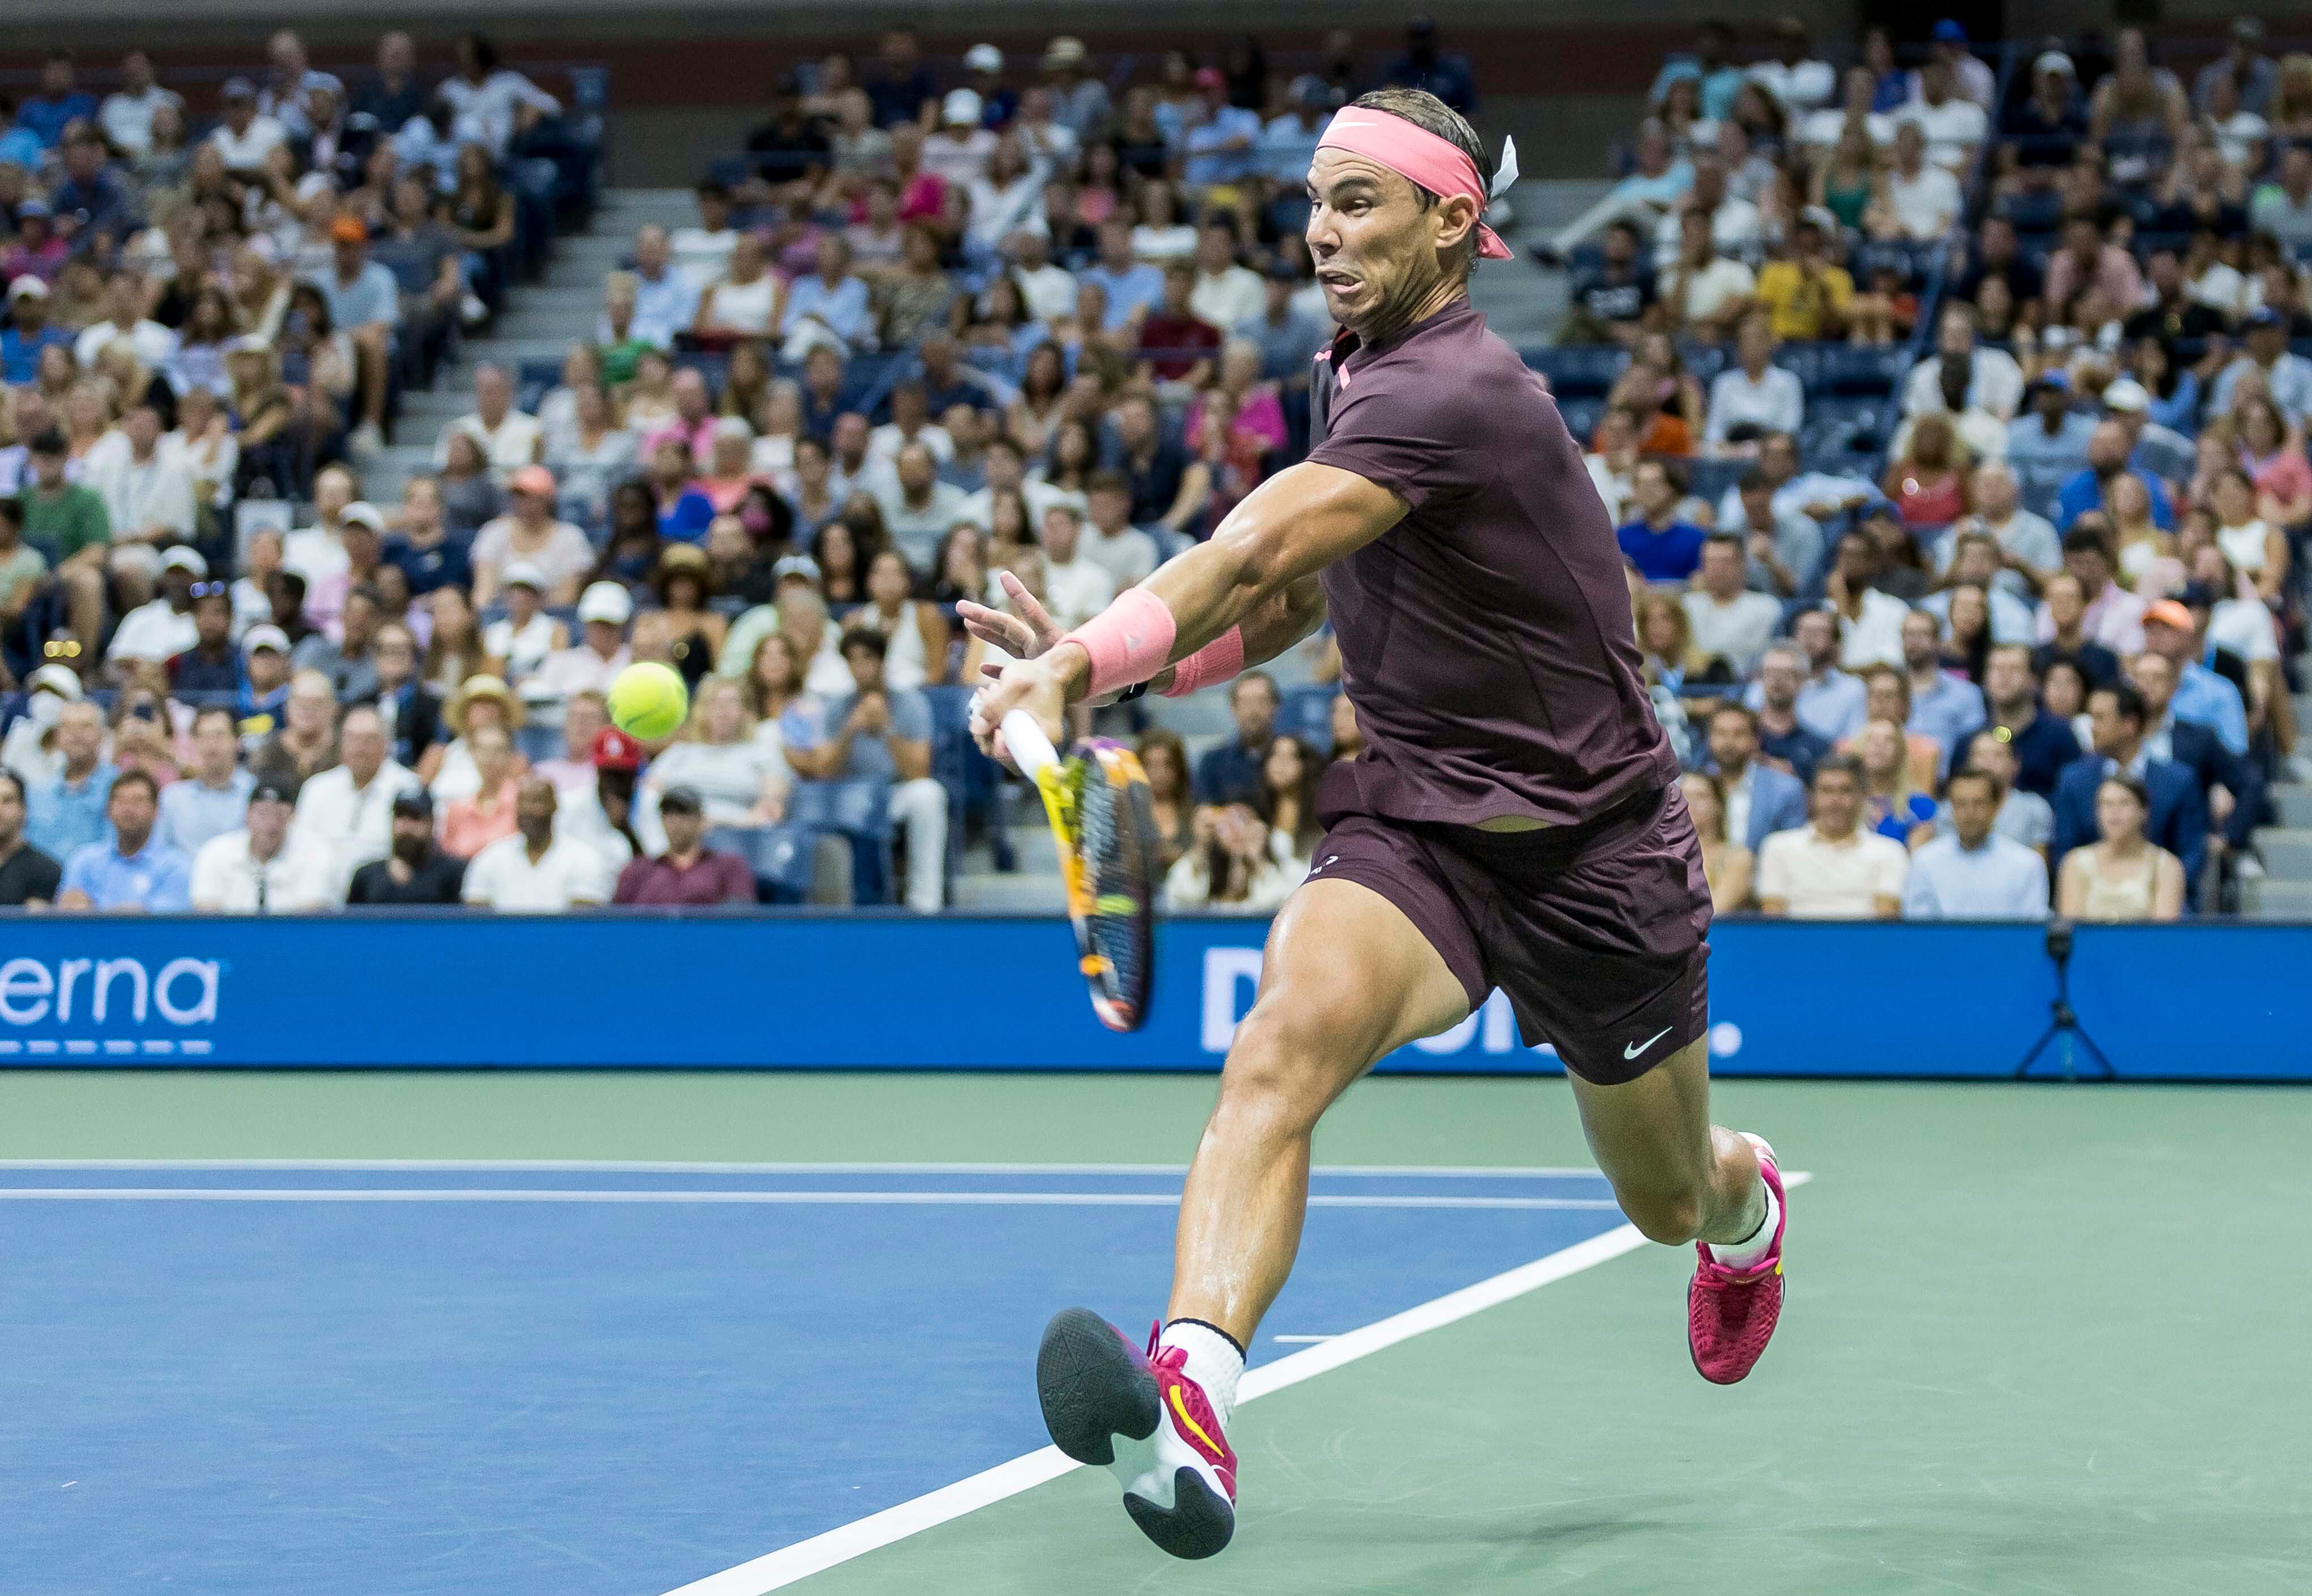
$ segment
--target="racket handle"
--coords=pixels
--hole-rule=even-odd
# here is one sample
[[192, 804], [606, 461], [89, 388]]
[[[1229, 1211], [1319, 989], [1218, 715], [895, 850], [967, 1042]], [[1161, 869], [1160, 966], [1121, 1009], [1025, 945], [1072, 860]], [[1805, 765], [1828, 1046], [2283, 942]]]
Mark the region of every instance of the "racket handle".
[[1031, 713], [1016, 709], [1004, 715], [1001, 728], [1007, 748], [1021, 774], [1031, 781], [1038, 779], [1043, 769], [1056, 763], [1059, 756]]

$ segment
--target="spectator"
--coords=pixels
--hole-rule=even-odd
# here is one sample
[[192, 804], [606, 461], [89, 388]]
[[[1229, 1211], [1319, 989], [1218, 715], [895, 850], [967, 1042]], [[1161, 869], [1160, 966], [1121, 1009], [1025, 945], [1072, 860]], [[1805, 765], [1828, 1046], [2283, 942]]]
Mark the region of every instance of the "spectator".
[[391, 135], [422, 114], [432, 97], [431, 86], [416, 73], [415, 43], [407, 32], [394, 31], [383, 34], [379, 42], [376, 70], [356, 82], [348, 104], [354, 116], [369, 118], [381, 134]]
[[657, 815], [666, 835], [666, 849], [655, 859], [636, 858], [626, 864], [617, 878], [612, 901], [622, 906], [701, 906], [722, 903], [754, 903], [757, 895], [753, 878], [746, 863], [735, 855], [710, 850], [703, 845], [707, 824], [701, 796], [693, 788], [679, 785], [668, 788], [660, 798]]
[[1649, 582], [1686, 582], [1700, 566], [1702, 546], [1709, 534], [1680, 515], [1686, 488], [1686, 479], [1672, 463], [1650, 459], [1639, 464], [1633, 478], [1638, 517], [1617, 529], [1616, 539], [1625, 559]]
[[376, 710], [359, 706], [345, 714], [339, 732], [338, 751], [341, 762], [313, 775], [298, 792], [294, 826], [299, 846], [312, 851], [328, 868], [332, 899], [343, 896], [342, 885], [361, 864], [385, 855], [390, 846], [390, 812], [393, 798], [420, 786], [415, 773], [388, 759], [390, 745]]
[[2238, 687], [2202, 662], [2203, 654], [2214, 652], [2200, 630], [2200, 620], [2185, 604], [2175, 599], [2163, 599], [2149, 606], [2144, 612], [2145, 653], [2164, 659], [2176, 679], [2172, 693], [2172, 712], [2177, 720], [2203, 724], [2212, 730], [2233, 757], [2245, 757], [2248, 751], [2248, 729], [2244, 695]]
[[[1935, 24], [1930, 34], [1931, 64], [1941, 66], [1950, 73], [1957, 93], [1987, 110], [1996, 96], [1996, 79], [1989, 66], [1972, 53], [1966, 28], [1954, 19], [1945, 18]], [[1912, 75], [1908, 85], [1914, 100], [1922, 88], [1922, 72]]]
[[1712, 236], [1707, 212], [1690, 208], [1677, 214], [1672, 254], [1660, 266], [1666, 277], [1662, 297], [1677, 326], [1699, 340], [1716, 341], [1739, 322], [1754, 303], [1756, 279], [1748, 264], [1722, 252]]
[[1236, 236], [1226, 222], [1207, 222], [1200, 231], [1195, 262], [1194, 286], [1189, 298], [1189, 309], [1197, 319], [1218, 329], [1234, 329], [1261, 314], [1265, 299], [1260, 276], [1235, 260]]
[[467, 866], [460, 893], [466, 905], [518, 913], [556, 913], [603, 904], [610, 893], [601, 864], [593, 851], [577, 841], [556, 837], [557, 798], [551, 784], [533, 775], [521, 780], [516, 797], [517, 832], [489, 844]]
[[2258, 189], [2249, 204], [2249, 224], [2255, 232], [2270, 234], [2292, 250], [2312, 242], [2312, 153], [2299, 144], [2290, 144], [2282, 153], [2275, 182]]
[[2261, 116], [2269, 110], [2275, 75], [2272, 61], [2259, 53], [2265, 35], [2263, 22], [2253, 16], [2240, 16], [2231, 22], [2225, 53], [2202, 69], [2193, 83], [2193, 105], [2202, 112], [2209, 111], [2218, 83], [2229, 82], [2242, 110]]
[[333, 682], [320, 671], [300, 669], [292, 676], [278, 729], [262, 741], [251, 760], [251, 771], [261, 780], [271, 778], [293, 789], [310, 777], [335, 765], [338, 760], [337, 700]]
[[914, 32], [900, 28], [883, 33], [879, 54], [880, 72], [867, 88], [874, 106], [876, 125], [886, 128], [909, 122], [929, 127], [940, 104], [933, 78], [922, 62], [918, 42]]
[[474, 440], [489, 468], [502, 476], [540, 460], [545, 438], [540, 422], [514, 407], [515, 390], [512, 377], [503, 366], [486, 363], [477, 367], [474, 377], [475, 409], [446, 425], [437, 443], [434, 460], [437, 469], [449, 466], [451, 438], [460, 434]]
[[290, 686], [290, 640], [281, 627], [267, 622], [250, 627], [242, 639], [242, 678], [234, 703], [245, 740], [259, 742], [285, 716]]
[[22, 537], [51, 561], [55, 580], [62, 590], [79, 660], [93, 662], [102, 623], [111, 536], [109, 516], [102, 499], [91, 489], [67, 479], [69, 448], [63, 435], [51, 427], [32, 435], [26, 443], [30, 478], [20, 497]]
[[311, 912], [336, 902], [325, 864], [290, 840], [294, 796], [291, 789], [276, 783], [256, 784], [247, 799], [244, 826], [208, 838], [191, 857], [189, 906], [200, 913], [262, 914]]
[[[1759, 719], [1749, 710], [1730, 701], [1721, 701], [1709, 711], [1706, 725], [1707, 748], [1719, 785], [1726, 836], [1755, 856], [1770, 833], [1805, 826], [1807, 817], [1807, 789], [1803, 780], [1761, 759]], [[1829, 751], [1826, 744], [1816, 758]]]
[[1832, 339], [1843, 334], [1855, 291], [1851, 274], [1826, 256], [1825, 241], [1837, 232], [1836, 218], [1819, 206], [1810, 206], [1800, 214], [1792, 227], [1790, 256], [1768, 261], [1757, 274], [1756, 298], [1770, 318], [1771, 330], [1776, 338], [1807, 340]]
[[83, 848], [95, 845], [106, 836], [108, 800], [118, 771], [102, 757], [106, 732], [101, 711], [92, 703], [76, 700], [66, 703], [56, 714], [53, 734], [57, 769], [52, 778], [27, 783], [25, 839], [42, 853], [67, 863]]
[[1084, 553], [1082, 516], [1073, 504], [1062, 503], [1052, 505], [1044, 515], [1042, 540], [1045, 601], [1055, 621], [1064, 628], [1073, 628], [1102, 611], [1115, 596], [1115, 583], [1108, 570]]
[[1914, 920], [1967, 919], [2045, 920], [2048, 911], [2048, 875], [2043, 857], [2033, 849], [1999, 832], [1996, 823], [2004, 794], [1995, 776], [1971, 767], [1952, 776], [1947, 793], [1952, 829], [1929, 840], [1913, 855], [1904, 892], [1904, 918]]
[[189, 860], [153, 837], [158, 805], [158, 788], [152, 776], [135, 770], [119, 773], [110, 783], [106, 808], [110, 837], [82, 845], [67, 857], [57, 901], [58, 908], [108, 912], [171, 913], [188, 908]]
[[[777, 331], [784, 341], [782, 355], [788, 362], [801, 363], [817, 346], [827, 346], [840, 355], [872, 343], [877, 323], [866, 283], [852, 271], [852, 247], [839, 232], [822, 233], [816, 247], [817, 273], [794, 278], [778, 316]], [[701, 307], [702, 326], [709, 310]]]
[[1864, 783], [1861, 765], [1852, 755], [1827, 755], [1816, 767], [1811, 784], [1811, 820], [1804, 829], [1775, 832], [1765, 838], [1758, 860], [1759, 911], [1769, 916], [1809, 919], [1896, 918], [1900, 912], [1910, 856], [1901, 844], [1861, 826]]
[[[2289, 349], [2289, 320], [2284, 313], [2267, 306], [2250, 313], [2244, 324], [2245, 350], [2222, 370], [2211, 391], [2209, 409], [2211, 415], [2229, 414], [2235, 408], [2235, 394], [2241, 381], [2251, 374], [2261, 376], [2267, 395], [2290, 424], [2300, 426], [2312, 410], [2312, 363]], [[2312, 150], [2292, 149], [2291, 159], [2302, 163], [2312, 175]]]
[[1756, 311], [1742, 320], [1737, 349], [1738, 363], [1721, 372], [1712, 383], [1704, 439], [1718, 453], [1755, 453], [1758, 441], [1770, 432], [1796, 433], [1804, 418], [1805, 391], [1795, 373], [1771, 363], [1776, 341], [1770, 316]]
[[1747, 69], [1748, 79], [1762, 85], [1793, 118], [1827, 105], [1838, 91], [1837, 76], [1829, 64], [1812, 56], [1812, 39], [1805, 22], [1793, 15], [1780, 18], [1773, 26], [1774, 55], [1767, 60], [1752, 64]]
[[471, 860], [489, 845], [515, 832], [516, 758], [507, 729], [501, 724], [475, 725], [465, 738], [476, 772], [476, 788], [449, 801], [440, 820], [440, 840], [444, 852], [455, 857]]
[[8, 280], [6, 297], [10, 325], [0, 330], [0, 382], [22, 386], [35, 383], [43, 350], [54, 346], [70, 351], [74, 341], [73, 332], [47, 320], [51, 291], [43, 278], [29, 272]]
[[0, 769], [0, 908], [44, 908], [56, 902], [61, 880], [61, 867], [54, 858], [38, 849], [26, 839], [27, 801], [25, 783], [13, 770]]
[[2212, 828], [2208, 848], [2217, 855], [2248, 847], [2264, 804], [2264, 780], [2256, 762], [2234, 753], [2210, 723], [2180, 717], [2176, 708], [2177, 669], [2168, 657], [2148, 650], [2128, 663], [2129, 680], [2143, 696], [2146, 707], [2146, 750], [2151, 760], [2173, 762], [2191, 774], [2207, 808]]
[[162, 595], [123, 617], [114, 635], [107, 657], [117, 675], [129, 675], [138, 664], [162, 663], [188, 652], [201, 641], [192, 610], [196, 587], [205, 592], [223, 586], [207, 583], [207, 563], [197, 551], [181, 545], [169, 548], [159, 559]]
[[1270, 829], [1247, 802], [1198, 807], [1191, 820], [1191, 844], [1168, 872], [1162, 889], [1165, 904], [1172, 909], [1246, 914], [1274, 912], [1307, 874], [1278, 862]]
[[[1602, 265], [1581, 276], [1572, 289], [1572, 312], [1563, 338], [1566, 343], [1616, 343], [1626, 348], [1632, 346], [1643, 330], [1658, 297], [1655, 275], [1651, 261], [1641, 255], [1642, 236], [1635, 222], [1620, 216], [1607, 225], [1602, 237]], [[1277, 293], [1278, 279], [1271, 277], [1271, 306], [1290, 296]]]
[[2068, 719], [2041, 710], [2037, 666], [2032, 653], [2019, 645], [2001, 645], [1992, 649], [1986, 662], [1984, 688], [1989, 729], [2011, 749], [2017, 767], [2013, 780], [2018, 790], [2045, 797], [2053, 796], [2062, 770], [2080, 756], [2079, 743]]
[[778, 824], [785, 815], [792, 779], [778, 724], [758, 723], [748, 706], [744, 684], [730, 677], [712, 677], [700, 684], [687, 721], [678, 739], [652, 761], [644, 785], [646, 792], [658, 798], [679, 787], [703, 804], [706, 825], [755, 829]]
[[1681, 597], [1692, 636], [1695, 656], [1701, 661], [1723, 661], [1732, 680], [1747, 679], [1780, 624], [1782, 604], [1766, 593], [1748, 590], [1745, 585], [1747, 568], [1743, 542], [1738, 535], [1722, 533], [1708, 536], [1702, 546], [1698, 587]]
[[192, 734], [194, 767], [160, 793], [156, 835], [163, 845], [197, 862], [206, 843], [234, 831], [246, 813], [257, 781], [250, 773], [239, 767], [240, 741], [238, 719], [232, 709], [212, 706], [195, 713]]
[[365, 864], [354, 873], [346, 900], [352, 907], [386, 907], [460, 903], [467, 862], [437, 849], [434, 840], [434, 811], [432, 798], [420, 787], [396, 794], [391, 805], [390, 842], [388, 856]]
[[595, 740], [609, 725], [604, 695], [599, 691], [586, 690], [572, 695], [565, 705], [563, 729], [565, 750], [563, 755], [538, 761], [533, 772], [549, 780], [565, 799], [574, 792], [591, 792], [596, 784]]
[[74, 360], [83, 368], [93, 369], [105, 351], [117, 344], [127, 346], [142, 364], [154, 368], [164, 364], [176, 349], [177, 335], [145, 315], [146, 285], [141, 272], [124, 267], [114, 271], [105, 279], [105, 318], [86, 326], [74, 341]]
[[1908, 713], [1904, 723], [1905, 732], [1930, 739], [1935, 744], [1936, 759], [1930, 780], [1952, 763], [1967, 738], [1984, 724], [1987, 715], [1983, 689], [1942, 665], [1943, 623], [1931, 611], [1920, 609], [1905, 616], [1901, 627], [1903, 672]]
[[[1838, 663], [1852, 671], [1874, 663], [1895, 663], [1901, 659], [1901, 625], [1909, 607], [1902, 599], [1882, 589], [1883, 563], [1871, 533], [1854, 530], [1839, 537], [1823, 588], [1838, 638]], [[1804, 641], [1804, 618], [1793, 622], [1793, 634]], [[1889, 531], [1899, 539], [1904, 535], [1889, 520]]]
[[1896, 720], [1874, 716], [1852, 740], [1852, 751], [1863, 776], [1864, 820], [1879, 834], [1915, 849], [1935, 835], [1936, 804], [1931, 794], [1922, 790], [1914, 779], [1914, 751]]
[[1143, 373], [1161, 384], [1177, 384], [1183, 389], [1201, 389], [1209, 383], [1222, 340], [1220, 330], [1195, 315], [1189, 303], [1196, 275], [1195, 265], [1186, 260], [1174, 261], [1165, 267], [1161, 304], [1142, 322], [1137, 349]]
[[1692, 770], [1679, 778], [1679, 785], [1701, 842], [1705, 877], [1711, 891], [1714, 912], [1721, 916], [1747, 908], [1755, 885], [1756, 859], [1752, 850], [1739, 841], [1730, 840], [1722, 784], [1717, 776]]
[[1082, 557], [1107, 572], [1115, 589], [1119, 592], [1148, 578], [1161, 561], [1155, 539], [1131, 525], [1132, 490], [1128, 479], [1120, 472], [1104, 469], [1092, 473], [1088, 490], [1090, 526], [1082, 538]]
[[164, 105], [180, 113], [184, 105], [180, 95], [158, 86], [150, 57], [142, 50], [130, 50], [120, 61], [121, 88], [106, 97], [97, 111], [97, 124], [106, 139], [130, 159], [148, 153], [153, 146], [153, 122], [155, 113]]
[[567, 605], [577, 599], [582, 576], [596, 565], [596, 553], [582, 531], [556, 514], [556, 486], [551, 470], [533, 464], [514, 469], [508, 482], [508, 513], [487, 522], [475, 538], [469, 554], [474, 574], [473, 602], [481, 609], [497, 602], [507, 570], [524, 566], [543, 582], [542, 600], [549, 605]]
[[[698, 315], [699, 285], [676, 266], [667, 230], [653, 224], [637, 230], [634, 246], [633, 289], [635, 310], [629, 327], [630, 337], [660, 350], [670, 349], [678, 334], [689, 332]], [[597, 330], [598, 342], [612, 342], [605, 329]]]
[[1916, 120], [1898, 121], [1894, 139], [1892, 164], [1884, 180], [1884, 198], [1873, 204], [1865, 216], [1868, 229], [1874, 238], [1925, 243], [1940, 240], [1949, 235], [1962, 215], [1965, 201], [1957, 180], [1946, 167], [1929, 162], [1926, 134]]
[[358, 381], [362, 394], [361, 420], [347, 445], [358, 453], [383, 447], [382, 431], [389, 377], [397, 356], [396, 340], [401, 320], [400, 287], [390, 269], [369, 258], [369, 230], [358, 215], [339, 215], [330, 225], [331, 267], [308, 279], [318, 285], [328, 310], [331, 326], [352, 338], [356, 355]]
[[432, 749], [442, 742], [442, 706], [441, 698], [418, 676], [418, 653], [413, 631], [402, 621], [388, 621], [377, 627], [372, 652], [372, 690], [371, 698], [387, 734], [393, 761], [415, 767]]
[[1969, 481], [1973, 513], [1955, 525], [1951, 535], [1939, 541], [1934, 550], [1938, 570], [1955, 570], [1959, 544], [1969, 533], [1992, 539], [1992, 574], [1958, 579], [1995, 581], [2000, 592], [2017, 603], [2034, 598], [2040, 584], [2062, 567], [2062, 541], [2050, 522], [2020, 505], [2020, 485], [2012, 468], [1994, 460], [1977, 467]]
[[1919, 72], [1918, 97], [1896, 114], [1899, 126], [1917, 126], [1926, 141], [1928, 160], [1957, 177], [1968, 173], [1990, 128], [1985, 105], [1959, 92], [1951, 66], [1948, 61], [1931, 60]]
[[[1996, 728], [1977, 732], [1967, 744], [1957, 769], [1988, 776], [1995, 783], [2000, 798], [1992, 829], [2000, 835], [2035, 851], [2044, 868], [2054, 837], [2054, 814], [2050, 802], [2039, 794], [2025, 792], [2014, 785], [2019, 769], [2014, 744]], [[1948, 801], [1938, 817], [1947, 829], [1951, 820]]]
[[2153, 759], [2145, 741], [2148, 722], [2144, 698], [2133, 687], [2124, 681], [2094, 688], [2087, 704], [2095, 750], [2064, 767], [2051, 800], [2055, 814], [2054, 859], [2059, 867], [2064, 855], [2096, 839], [2102, 812], [2099, 790], [2106, 777], [2117, 774], [2139, 781], [2145, 789], [2147, 811], [2142, 829], [2150, 838], [2184, 862], [2187, 884], [2195, 880], [2204, 857], [2208, 813], [2193, 774], [2170, 760]]
[[1229, 706], [1237, 731], [1236, 740], [1213, 748], [1204, 753], [1195, 767], [1195, 794], [1199, 805], [1252, 804], [1259, 795], [1264, 754], [1275, 734], [1275, 718], [1282, 700], [1273, 677], [1258, 670], [1245, 672], [1230, 684]]
[[931, 712], [920, 692], [891, 691], [884, 685], [883, 668], [888, 645], [880, 633], [862, 629], [845, 634], [840, 650], [853, 679], [854, 691], [826, 705], [824, 738], [808, 748], [789, 744], [786, 757], [797, 771], [810, 780], [877, 781], [889, 785], [889, 807], [907, 838], [907, 907], [919, 912], [935, 912], [943, 905], [948, 816], [946, 789], [930, 776]]
[[927, 443], [909, 443], [899, 449], [887, 493], [878, 495], [886, 530], [917, 574], [929, 573], [941, 539], [962, 513], [968, 495], [952, 485], [937, 479], [937, 461]]
[[2045, 294], [2048, 306], [2066, 314], [2077, 296], [2090, 295], [2094, 308], [2085, 313], [2091, 326], [2119, 318], [2136, 307], [2144, 296], [2143, 280], [2133, 257], [2123, 244], [2108, 241], [2094, 216], [2072, 215], [2063, 224], [2062, 246], [2048, 259], [2044, 276]]
[[2181, 916], [2186, 895], [2186, 864], [2173, 852], [2148, 840], [2147, 819], [2159, 812], [2146, 782], [2119, 771], [2096, 777], [2092, 794], [2097, 840], [2085, 842], [2063, 855], [2060, 867], [2060, 911], [2067, 918], [2094, 922], [2172, 921]]
[[1682, 79], [1694, 79], [1699, 90], [1700, 116], [1711, 120], [1721, 120], [1730, 116], [1746, 77], [1744, 72], [1730, 60], [1736, 39], [1730, 23], [1714, 20], [1703, 22], [1693, 54], [1674, 56], [1662, 66], [1648, 93], [1649, 104], [1660, 104], [1671, 84]]
[[1977, 346], [1974, 311], [1965, 305], [1947, 306], [1937, 323], [1937, 354], [1915, 365], [1905, 380], [1903, 390], [1905, 415], [1919, 416], [1945, 408], [1943, 373], [1946, 364], [1966, 363], [1970, 374], [1966, 390], [1967, 408], [1984, 409], [2002, 419], [2013, 417], [2026, 388], [2022, 373], [2013, 357], [2002, 350]]
[[[2036, 667], [2044, 671], [2051, 657], [2072, 658], [2090, 681], [2099, 685], [2115, 678], [2117, 659], [2141, 652], [2145, 601], [2116, 585], [2104, 524], [2099, 514], [2090, 525], [2085, 517], [2063, 538], [2064, 571], [2045, 583], [2036, 629], [2040, 642], [2054, 645], [2034, 658]], [[2074, 586], [2064, 585], [2066, 575]]]

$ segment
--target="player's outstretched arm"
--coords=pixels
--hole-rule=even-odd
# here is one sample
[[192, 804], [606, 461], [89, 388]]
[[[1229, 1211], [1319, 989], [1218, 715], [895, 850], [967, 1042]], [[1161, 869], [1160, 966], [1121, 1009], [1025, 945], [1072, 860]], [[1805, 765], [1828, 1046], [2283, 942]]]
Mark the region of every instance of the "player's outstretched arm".
[[[1211, 540], [1176, 557], [1083, 630], [1103, 627], [1133, 603], [1144, 618], [1146, 598], [1160, 600], [1163, 610], [1152, 618], [1171, 627], [1169, 645], [1127, 680], [1147, 680], [1248, 621], [1259, 635], [1245, 636], [1248, 661], [1257, 644], [1271, 657], [1311, 629], [1321, 614], [1301, 586], [1327, 566], [1384, 534], [1408, 513], [1410, 505], [1388, 490], [1348, 470], [1305, 461], [1267, 480], [1232, 511]], [[1093, 691], [1091, 652], [1073, 638], [1036, 657], [1010, 665], [983, 692], [973, 712], [974, 731], [988, 744], [1005, 714], [1013, 708], [1029, 708], [1055, 736], [1064, 709]], [[1142, 646], [1148, 628], [1136, 620], [1131, 626], [1130, 645]]]
[[[1018, 659], [1033, 659], [1047, 652], [1064, 636], [1064, 630], [1012, 572], [1001, 574], [1009, 612], [965, 600], [957, 606], [968, 633]], [[1263, 602], [1239, 625], [1244, 646], [1244, 667], [1248, 669], [1281, 655], [1317, 630], [1326, 618], [1326, 601], [1318, 575], [1300, 578]], [[1171, 685], [1172, 671], [1169, 666], [1150, 680], [1152, 689], [1160, 692]], [[999, 679], [1006, 666], [990, 662], [981, 667], [987, 679]]]

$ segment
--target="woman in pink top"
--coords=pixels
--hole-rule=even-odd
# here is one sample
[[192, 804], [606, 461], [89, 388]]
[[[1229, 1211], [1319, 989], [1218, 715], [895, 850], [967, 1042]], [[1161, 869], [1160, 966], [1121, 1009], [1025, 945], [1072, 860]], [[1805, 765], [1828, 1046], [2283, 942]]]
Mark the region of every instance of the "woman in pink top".
[[511, 739], [504, 728], [495, 723], [474, 727], [468, 740], [482, 785], [473, 795], [454, 800], [442, 811], [440, 842], [444, 853], [461, 858], [471, 858], [488, 844], [516, 831], [516, 782]]
[[1949, 525], [1967, 513], [1970, 508], [1965, 472], [1959, 468], [1953, 429], [1948, 416], [1939, 413], [1920, 416], [1913, 428], [1907, 457], [1890, 463], [1882, 487], [1905, 526], [1915, 529]]

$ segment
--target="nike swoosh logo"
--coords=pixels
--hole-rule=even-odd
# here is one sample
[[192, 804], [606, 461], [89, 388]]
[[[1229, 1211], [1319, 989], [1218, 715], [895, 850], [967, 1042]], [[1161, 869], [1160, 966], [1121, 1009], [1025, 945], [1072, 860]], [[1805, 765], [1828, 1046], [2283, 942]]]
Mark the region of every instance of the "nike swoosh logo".
[[1643, 1042], [1625, 1046], [1624, 1055], [1625, 1061], [1634, 1060], [1667, 1034], [1672, 1027], [1666, 1027]]

